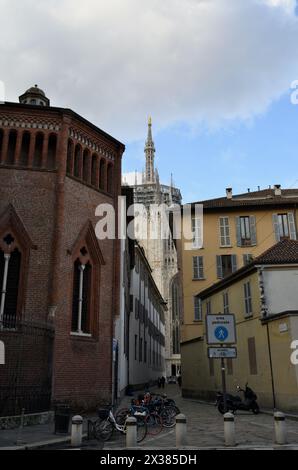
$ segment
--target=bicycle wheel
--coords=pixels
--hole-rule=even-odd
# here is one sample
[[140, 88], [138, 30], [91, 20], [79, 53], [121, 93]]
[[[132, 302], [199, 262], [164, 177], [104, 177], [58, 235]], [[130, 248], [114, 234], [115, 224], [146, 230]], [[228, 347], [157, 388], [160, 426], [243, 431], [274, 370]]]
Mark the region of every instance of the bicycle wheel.
[[123, 426], [124, 425], [127, 418], [129, 414], [129, 409], [127, 408], [121, 408], [117, 413], [115, 417], [116, 423], [121, 426]]
[[94, 426], [95, 434], [96, 438], [104, 441], [108, 441], [112, 436], [114, 428], [113, 424], [107, 419], [102, 421], [98, 420], [97, 420]]
[[157, 435], [162, 431], [163, 427], [163, 422], [161, 416], [157, 414], [149, 414], [146, 418], [146, 422], [149, 436], [150, 435]]
[[160, 412], [160, 416], [162, 420], [163, 427], [170, 428], [174, 427], [176, 424], [176, 413], [175, 409], [170, 407], [166, 407]]
[[137, 420], [137, 441], [138, 443], [142, 442], [145, 438], [147, 434], [148, 430], [147, 424], [146, 422], [146, 418], [141, 417], [139, 416], [135, 416], [135, 417]]

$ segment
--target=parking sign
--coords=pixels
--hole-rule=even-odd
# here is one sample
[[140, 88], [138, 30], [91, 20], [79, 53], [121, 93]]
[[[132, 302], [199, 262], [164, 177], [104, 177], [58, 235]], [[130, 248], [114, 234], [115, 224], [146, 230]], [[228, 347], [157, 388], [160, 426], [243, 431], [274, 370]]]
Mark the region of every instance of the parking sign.
[[236, 339], [235, 316], [232, 314], [219, 314], [215, 315], [207, 315], [206, 318], [207, 343], [212, 345], [213, 344], [236, 344]]

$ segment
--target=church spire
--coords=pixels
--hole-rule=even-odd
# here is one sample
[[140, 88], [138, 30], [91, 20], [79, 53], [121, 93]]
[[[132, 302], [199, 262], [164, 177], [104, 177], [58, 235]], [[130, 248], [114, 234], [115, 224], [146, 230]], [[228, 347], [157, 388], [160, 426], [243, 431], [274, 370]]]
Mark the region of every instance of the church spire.
[[155, 152], [155, 148], [152, 136], [152, 121], [151, 117], [149, 117], [148, 124], [148, 134], [145, 146], [146, 164], [146, 178], [145, 182], [148, 183], [154, 183], [155, 181], [154, 160]]

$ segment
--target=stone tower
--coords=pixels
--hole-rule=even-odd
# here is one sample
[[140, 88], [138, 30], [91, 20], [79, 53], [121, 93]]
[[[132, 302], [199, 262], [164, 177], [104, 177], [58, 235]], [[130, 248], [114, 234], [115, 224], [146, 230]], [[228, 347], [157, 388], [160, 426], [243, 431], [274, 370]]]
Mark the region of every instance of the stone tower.
[[[150, 212], [150, 206], [156, 204], [165, 204], [168, 208], [174, 204], [181, 205], [182, 197], [179, 189], [174, 186], [172, 175], [170, 185], [165, 185], [160, 183], [159, 173], [154, 164], [155, 154], [155, 147], [152, 134], [152, 121], [149, 117], [148, 126], [148, 132], [144, 150], [146, 159], [146, 164], [141, 183], [137, 173], [133, 181], [130, 182], [134, 189], [134, 202], [137, 204], [143, 204], [146, 208], [146, 215], [147, 235], [138, 241], [143, 247], [152, 270], [153, 277], [164, 299], [167, 303], [168, 310], [166, 314], [166, 368], [165, 373], [168, 377], [174, 375], [179, 375], [181, 362], [180, 355], [180, 332], [181, 310], [181, 289], [176, 248], [171, 233], [166, 239], [162, 237], [162, 231], [160, 221], [153, 218]], [[151, 236], [152, 232], [159, 235], [154, 238]], [[123, 180], [127, 184], [125, 174]]]

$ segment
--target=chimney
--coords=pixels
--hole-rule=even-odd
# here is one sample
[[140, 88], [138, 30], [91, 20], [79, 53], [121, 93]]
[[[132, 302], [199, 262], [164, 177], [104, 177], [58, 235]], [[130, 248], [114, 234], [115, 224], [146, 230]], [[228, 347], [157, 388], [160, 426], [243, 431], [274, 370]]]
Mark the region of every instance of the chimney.
[[226, 188], [226, 195], [227, 199], [232, 199], [232, 188]]
[[281, 196], [281, 185], [277, 184], [275, 185], [274, 186], [274, 190], [275, 196]]

